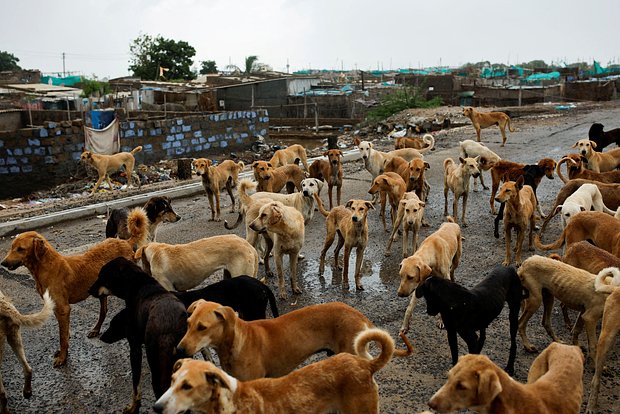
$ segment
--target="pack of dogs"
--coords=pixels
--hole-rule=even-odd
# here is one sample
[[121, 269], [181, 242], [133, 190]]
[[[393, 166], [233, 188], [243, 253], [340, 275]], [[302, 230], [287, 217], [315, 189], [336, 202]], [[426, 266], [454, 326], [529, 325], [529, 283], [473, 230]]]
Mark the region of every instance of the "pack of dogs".
[[[443, 413], [467, 408], [484, 413], [579, 413], [584, 393], [582, 378], [585, 363], [595, 366], [586, 411], [595, 414], [605, 360], [620, 329], [620, 174], [620, 148], [601, 151], [612, 143], [620, 146], [620, 129], [605, 131], [602, 124], [593, 124], [587, 137], [572, 145], [577, 150], [556, 161], [545, 157], [526, 165], [503, 159], [481, 142], [481, 129], [498, 125], [505, 146], [507, 130], [514, 132], [509, 115], [502, 112], [481, 112], [467, 106], [462, 113], [471, 119], [478, 140], [460, 140], [458, 161], [446, 157], [443, 163], [445, 221], [419, 244], [419, 228], [427, 225], [430, 164], [423, 157], [434, 148], [435, 138], [428, 133], [419, 139], [404, 131], [395, 135], [395, 150], [384, 152], [356, 136], [354, 142], [370, 178], [371, 202], [358, 197], [342, 202], [342, 188], [346, 183], [341, 150], [330, 149], [309, 165], [304, 147], [298, 144], [279, 150], [268, 160], [255, 160], [250, 167], [254, 180], [239, 177], [246, 164], [229, 160], [216, 164], [203, 157], [191, 162], [202, 183], [210, 208], [210, 221], [221, 221], [220, 195], [225, 189], [238, 219], [232, 225], [225, 221], [224, 227], [230, 230], [245, 222], [246, 237], [224, 234], [174, 245], [156, 241], [159, 225], [180, 221], [167, 196], [153, 196], [143, 207], [110, 210], [105, 230], [107, 238], [81, 254], [65, 256], [40, 234], [32, 230], [16, 236], [1, 265], [12, 271], [24, 265], [32, 276], [44, 305], [39, 312], [23, 316], [0, 291], [0, 358], [5, 339], [16, 354], [24, 372], [23, 397], [32, 396], [32, 370], [26, 358], [20, 328], [41, 326], [53, 313], [58, 321], [60, 346], [53, 359], [54, 367], [64, 366], [68, 358], [70, 307], [92, 296], [100, 301], [99, 319], [87, 336], [111, 344], [126, 339], [130, 349], [132, 396], [123, 413], [140, 411], [142, 358], [144, 348], [156, 401], [153, 410], [158, 413], [202, 412], [207, 413], [378, 413], [379, 397], [375, 374], [395, 357], [408, 357], [415, 350], [407, 337], [417, 299], [425, 298], [427, 315], [436, 316], [439, 327], [445, 329], [453, 366], [444, 385], [427, 401], [430, 408]], [[363, 290], [361, 268], [369, 238], [369, 224], [377, 204], [387, 238], [385, 256], [390, 256], [392, 243], [402, 234], [402, 249], [397, 296], [410, 298], [399, 333], [406, 348], [398, 348], [392, 336], [356, 309], [339, 301], [310, 305], [280, 315], [276, 301], [288, 298], [287, 276], [293, 296], [303, 294], [297, 276], [307, 226], [317, 209], [325, 222], [325, 241], [319, 257], [319, 275], [322, 279], [328, 251], [337, 239], [333, 265], [342, 271], [342, 290], [350, 289], [349, 261], [355, 249], [354, 289]], [[496, 214], [495, 202], [501, 203], [493, 234], [499, 239], [498, 223], [503, 220], [506, 258], [469, 289], [454, 279], [462, 254], [471, 180], [488, 190], [482, 175], [488, 171], [491, 176], [490, 212]], [[525, 385], [513, 379], [517, 357], [517, 335], [527, 352], [539, 352], [526, 335], [528, 322], [542, 304], [542, 325], [553, 342], [532, 362]], [[131, 186], [136, 154], [142, 147], [110, 156], [85, 151], [80, 158], [98, 171], [94, 192], [112, 172], [123, 170]], [[507, 303], [510, 345], [504, 370], [482, 354], [487, 329], [499, 316]], [[564, 184], [546, 216], [535, 192], [544, 177], [553, 179], [556, 172]], [[570, 325], [573, 346], [561, 344], [550, 322], [555, 299], [562, 303], [565, 322]], [[556, 215], [561, 215], [562, 233], [556, 241], [544, 245], [542, 233]], [[277, 297], [259, 276], [260, 263], [269, 277], [272, 254], [278, 279]], [[101, 334], [110, 294], [125, 302]], [[564, 250], [562, 255], [522, 257], [522, 246], [527, 232], [529, 250]], [[0, 413], [9, 413], [7, 395], [0, 375]], [[325, 352], [329, 357], [299, 368], [310, 356]], [[465, 342], [469, 354], [459, 357], [458, 336]], [[587, 344], [585, 357], [578, 344], [585, 327]], [[205, 283], [216, 272], [222, 272], [222, 281]], [[324, 208], [321, 192], [326, 186], [329, 211]], [[374, 357], [369, 351], [370, 343], [381, 349]], [[218, 355], [219, 368], [211, 359], [211, 349]], [[448, 194], [453, 193], [452, 211], [448, 212]], [[201, 351], [208, 361], [191, 358]], [[574, 323], [567, 311], [578, 311]], [[568, 179], [560, 172], [566, 163]], [[388, 203], [391, 221], [386, 221]], [[344, 246], [344, 261], [338, 260]]]

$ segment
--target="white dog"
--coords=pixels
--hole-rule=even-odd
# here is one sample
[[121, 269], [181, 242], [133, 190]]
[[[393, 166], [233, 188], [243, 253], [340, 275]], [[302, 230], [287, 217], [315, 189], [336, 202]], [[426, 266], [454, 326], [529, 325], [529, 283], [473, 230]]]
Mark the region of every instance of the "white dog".
[[561, 211], [562, 221], [563, 228], [575, 215], [583, 211], [590, 211], [591, 209], [595, 211], [602, 211], [612, 215], [617, 213], [605, 206], [602, 197], [601, 192], [595, 184], [586, 183], [584, 184], [566, 199], [563, 204], [557, 206], [553, 214], [556, 214]]
[[[484, 183], [482, 171], [489, 171], [501, 158], [487, 147], [483, 144], [472, 140], [459, 141], [460, 157], [464, 159], [469, 157], [474, 158], [480, 155], [479, 166], [481, 172], [480, 177], [480, 183], [484, 189], [489, 189]], [[474, 177], [474, 191], [478, 191], [478, 187], [477, 178]]]

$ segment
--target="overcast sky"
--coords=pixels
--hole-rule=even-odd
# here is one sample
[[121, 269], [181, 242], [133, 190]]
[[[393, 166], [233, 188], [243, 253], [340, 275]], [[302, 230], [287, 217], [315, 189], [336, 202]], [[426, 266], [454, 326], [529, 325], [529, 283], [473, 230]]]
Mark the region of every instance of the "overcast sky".
[[101, 78], [128, 75], [129, 43], [142, 33], [186, 41], [196, 49], [195, 66], [204, 60], [215, 60], [220, 70], [230, 63], [243, 66], [244, 56], [259, 55], [259, 61], [271, 65], [275, 70], [286, 71], [287, 60], [291, 71], [308, 68], [329, 69], [390, 69], [444, 65], [453, 66], [485, 60], [512, 64], [537, 59], [566, 62], [599, 60], [605, 67], [609, 61], [620, 62], [620, 3], [616, 0], [593, 0], [588, 2], [559, 0], [490, 1], [486, 0], [386, 0], [380, 1], [354, 0], [101, 0], [70, 1], [2, 0], [3, 18], [0, 27], [0, 50], [15, 54], [24, 68], [39, 69], [43, 72], [62, 72], [62, 53], [66, 52], [66, 70]]

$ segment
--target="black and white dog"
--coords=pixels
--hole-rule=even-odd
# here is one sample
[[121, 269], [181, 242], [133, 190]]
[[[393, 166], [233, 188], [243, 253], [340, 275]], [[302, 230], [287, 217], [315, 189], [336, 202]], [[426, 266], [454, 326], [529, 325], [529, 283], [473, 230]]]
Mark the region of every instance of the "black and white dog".
[[[170, 200], [167, 196], [156, 196], [150, 198], [143, 207], [148, 219], [149, 241], [156, 241], [156, 231], [158, 226], [163, 222], [177, 222], [182, 218], [174, 212]], [[106, 238], [112, 238], [116, 237], [127, 240], [130, 236], [127, 226], [127, 220], [130, 209], [126, 208], [120, 208], [111, 210], [106, 225]]]

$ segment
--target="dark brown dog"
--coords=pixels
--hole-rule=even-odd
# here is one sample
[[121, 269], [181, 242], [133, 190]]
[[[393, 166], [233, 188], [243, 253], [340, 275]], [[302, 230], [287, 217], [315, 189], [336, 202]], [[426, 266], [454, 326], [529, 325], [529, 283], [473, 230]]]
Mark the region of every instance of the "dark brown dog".
[[565, 155], [557, 164], [556, 171], [561, 180], [565, 183], [569, 181], [561, 173], [560, 164], [567, 163], [568, 177], [570, 180], [580, 178], [607, 183], [620, 183], [620, 170], [601, 172], [595, 172], [588, 169], [588, 162], [587, 158], [579, 154], [574, 153]]
[[337, 205], [341, 205], [341, 191], [343, 180], [343, 170], [341, 161], [343, 154], [341, 150], [331, 149], [322, 154], [327, 157], [327, 160], [319, 159], [315, 160], [310, 166], [309, 174], [311, 178], [316, 178], [327, 182], [328, 186], [329, 204], [329, 208], [333, 209], [332, 194], [332, 190], [335, 186], [337, 190]]

